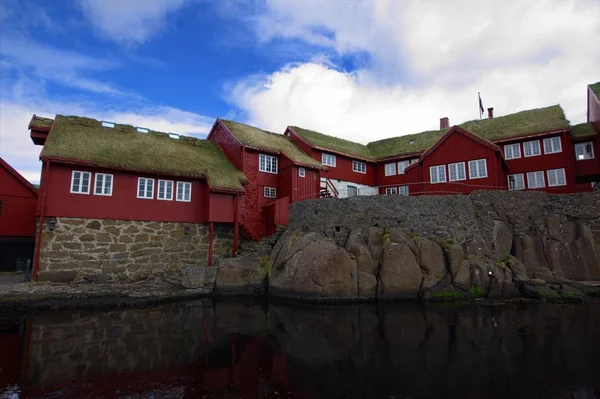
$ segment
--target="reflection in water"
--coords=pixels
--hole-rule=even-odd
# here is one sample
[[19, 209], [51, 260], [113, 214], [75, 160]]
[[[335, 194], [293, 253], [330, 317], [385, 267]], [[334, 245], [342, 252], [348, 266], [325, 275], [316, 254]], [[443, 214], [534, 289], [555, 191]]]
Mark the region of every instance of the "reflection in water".
[[460, 305], [375, 304], [321, 308], [308, 306], [206, 300], [147, 308], [102, 312], [56, 312], [0, 321], [0, 397], [70, 397], [177, 398], [181, 397], [234, 398], [534, 398], [546, 397], [588, 399], [600, 393], [600, 303], [557, 305], [482, 306]]

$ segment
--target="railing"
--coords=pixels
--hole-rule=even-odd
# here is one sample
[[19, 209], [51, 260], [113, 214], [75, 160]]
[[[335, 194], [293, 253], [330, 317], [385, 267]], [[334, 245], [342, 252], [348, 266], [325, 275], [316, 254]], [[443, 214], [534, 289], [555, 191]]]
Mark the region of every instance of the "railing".
[[321, 178], [320, 185], [320, 196], [323, 197], [339, 197], [339, 193], [338, 191], [329, 178]]

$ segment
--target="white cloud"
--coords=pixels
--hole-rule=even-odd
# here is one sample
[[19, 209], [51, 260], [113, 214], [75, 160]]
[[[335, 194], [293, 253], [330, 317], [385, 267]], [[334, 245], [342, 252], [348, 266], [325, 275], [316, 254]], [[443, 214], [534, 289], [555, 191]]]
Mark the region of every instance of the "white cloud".
[[89, 21], [101, 34], [109, 39], [122, 44], [129, 45], [143, 44], [166, 28], [166, 21], [169, 16], [183, 7], [190, 0], [80, 0], [79, 4], [84, 14]]
[[519, 0], [484, 2], [464, 0], [458, 2], [436, 1], [344, 0], [318, 1], [266, 0], [266, 11], [257, 18], [256, 33], [265, 43], [274, 39], [294, 39], [317, 45], [339, 54], [369, 53], [371, 60], [368, 65], [351, 73], [346, 73], [323, 63], [291, 64], [270, 75], [255, 76], [239, 81], [229, 88], [229, 99], [247, 113], [249, 122], [280, 132], [289, 124], [296, 124], [362, 142], [439, 127], [439, 117], [448, 116], [453, 124], [477, 118], [477, 91], [481, 92], [485, 107], [493, 106], [497, 115], [560, 103], [572, 123], [585, 121], [586, 85], [599, 80], [600, 50], [600, 30], [596, 29], [600, 16], [600, 3], [589, 0], [523, 2]]

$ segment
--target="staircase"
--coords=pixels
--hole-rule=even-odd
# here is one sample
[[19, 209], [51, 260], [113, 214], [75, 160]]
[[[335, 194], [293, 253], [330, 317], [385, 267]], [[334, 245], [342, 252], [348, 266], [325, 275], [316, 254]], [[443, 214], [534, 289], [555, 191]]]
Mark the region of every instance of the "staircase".
[[323, 178], [323, 176], [320, 180], [320, 188], [319, 192], [321, 198], [334, 197], [336, 198], [339, 197], [339, 193], [329, 178]]

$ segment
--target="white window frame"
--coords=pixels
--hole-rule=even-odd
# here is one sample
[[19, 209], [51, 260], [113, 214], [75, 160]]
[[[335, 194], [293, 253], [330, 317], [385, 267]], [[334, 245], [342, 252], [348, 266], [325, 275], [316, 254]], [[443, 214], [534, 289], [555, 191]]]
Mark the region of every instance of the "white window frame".
[[[112, 174], [98, 173], [95, 174], [94, 183], [94, 189], [93, 193], [94, 195], [103, 196], [112, 196], [114, 180], [114, 175]], [[106, 187], [105, 186], [106, 178], [110, 176], [110, 180], [109, 193], [104, 192]], [[100, 185], [101, 191], [101, 193], [97, 193], [98, 183], [100, 178], [102, 180]]]
[[404, 196], [409, 196], [409, 186], [407, 185], [403, 185], [405, 186], [399, 186], [398, 189], [399, 195]]
[[[560, 169], [555, 169], [547, 170], [546, 172], [548, 184], [548, 187], [553, 187], [566, 186], [566, 176], [565, 169], [563, 168], [558, 168]], [[551, 182], [551, 175], [554, 175], [554, 177], [556, 181], [553, 185]], [[558, 174], [560, 171], [563, 182], [561, 184], [559, 181], [559, 176]]]
[[[461, 181], [466, 180], [466, 167], [465, 162], [459, 162], [457, 163], [453, 163], [448, 165], [448, 175], [449, 181]], [[460, 166], [462, 166], [462, 173], [463, 177], [461, 179], [459, 176], [458, 169], [456, 169], [456, 177], [454, 180], [452, 177], [452, 171], [453, 167], [456, 168]]]
[[[509, 174], [507, 177], [508, 190], [511, 191], [515, 191], [522, 190], [526, 188], [525, 183], [525, 177], [523, 173], [519, 173], [517, 174]], [[511, 186], [510, 179], [512, 177], [514, 178], [518, 177], [520, 178], [521, 186], [521, 187], [516, 186], [516, 184], [512, 189]]]
[[261, 172], [274, 174], [278, 174], [278, 158], [274, 156], [263, 154], [259, 154], [259, 171]]
[[[484, 159], [480, 159], [474, 160], [469, 161], [469, 179], [478, 179], [487, 178], [488, 176], [487, 165], [487, 161], [484, 157]], [[482, 160], [483, 162], [485, 175], [479, 173], [482, 171], [480, 169], [479, 164]], [[475, 165], [475, 167], [472, 166]]]
[[362, 173], [362, 174], [366, 174], [366, 163], [361, 161], [353, 160], [352, 163], [352, 168], [353, 172]]
[[[559, 136], [554, 136], [556, 137], [552, 137], [543, 139], [544, 154], [551, 154], [558, 153], [562, 152], [562, 148], [561, 137]], [[558, 143], [556, 147], [555, 148], [555, 143]]]
[[[504, 146], [504, 155], [506, 160], [517, 159], [521, 158], [521, 147], [520, 143], [515, 143], [513, 144], [509, 144]], [[510, 151], [510, 155], [509, 157], [509, 153]]]
[[[388, 176], [392, 176], [396, 175], [396, 164], [395, 162], [393, 163], [389, 163], [385, 164], [384, 168], [385, 168], [384, 172], [386, 177]], [[391, 170], [393, 167], [393, 173]], [[387, 170], [390, 169], [390, 171]]]
[[387, 187], [385, 190], [385, 194], [387, 195], [398, 194], [397, 187]]
[[276, 198], [276, 188], [270, 187], [266, 187], [265, 185], [264, 190], [264, 197], [267, 198]]
[[414, 158], [410, 160], [410, 164], [413, 164], [418, 162], [418, 158]]
[[[545, 183], [544, 172], [542, 171], [535, 171], [531, 172], [527, 172], [527, 188], [532, 189], [544, 188], [546, 187]], [[532, 176], [541, 176], [541, 182], [542, 184], [538, 186], [532, 186], [531, 181], [532, 183]], [[537, 180], [537, 178], [533, 180]]]
[[332, 167], [336, 167], [336, 157], [337, 156], [326, 153], [322, 153], [322, 163], [323, 165]]
[[[83, 171], [73, 170], [72, 175], [70, 187], [70, 193], [76, 194], [80, 194], [89, 195], [91, 191], [92, 181], [92, 173]], [[84, 174], [88, 176], [88, 182], [87, 191], [82, 191], [83, 183], [83, 178]], [[75, 179], [75, 175], [76, 173], [80, 174], [79, 178], [79, 182], [76, 192], [73, 188], [73, 184]]]
[[[175, 197], [176, 195], [176, 201], [181, 202], [191, 202], [192, 196], [192, 186], [191, 182], [186, 182], [178, 181], [176, 184], [176, 192]], [[185, 200], [185, 188], [189, 186], [189, 198]], [[179, 190], [180, 184], [183, 188], [183, 197], [180, 198], [179, 194]]]
[[[152, 178], [138, 177], [138, 181], [137, 190], [136, 194], [138, 199], [153, 199], [154, 197], [154, 188], [155, 190], [154, 180], [156, 179]], [[152, 181], [152, 192], [150, 197], [146, 196], [147, 191], [147, 187], [148, 181]], [[143, 191], [144, 195], [140, 197], [140, 188], [142, 180], [144, 181], [144, 189]]]
[[[433, 184], [447, 183], [446, 165], [436, 165], [430, 167], [430, 183]], [[443, 180], [440, 179], [440, 170], [444, 171], [443, 172]], [[435, 175], [435, 182], [434, 179], [434, 173]]]
[[[157, 198], [158, 200], [171, 201], [173, 200], [175, 187], [174, 181], [170, 180], [158, 180], [157, 191]], [[170, 183], [171, 185], [171, 193], [170, 197], [166, 197], [167, 191], [167, 184]], [[165, 195], [161, 197], [161, 183], [165, 183]]]
[[408, 160], [402, 160], [404, 161], [399, 161], [397, 164], [397, 174], [401, 175], [402, 174], [406, 174], [405, 169], [410, 165], [410, 161]]
[[[533, 141], [529, 141], [523, 142], [523, 156], [526, 157], [530, 157], [539, 156], [543, 153], [541, 153], [541, 149], [540, 140], [531, 140]], [[528, 145], [531, 146], [531, 154], [527, 156], [527, 149]], [[537, 152], [538, 153], [534, 153], [533, 149], [534, 149], [533, 145], [536, 144]]]
[[[595, 158], [593, 142], [582, 142], [578, 143], [575, 143], [574, 146], [575, 152], [575, 156], [577, 161], [581, 161], [593, 159]], [[578, 148], [582, 148], [583, 150], [582, 154], [583, 158], [579, 158], [577, 153]], [[591, 149], [591, 157], [588, 157], [587, 154], [586, 147], [589, 145]]]
[[304, 178], [306, 176], [306, 172], [305, 168], [301, 167], [300, 167], [298, 171], [299, 171], [299, 177]]

